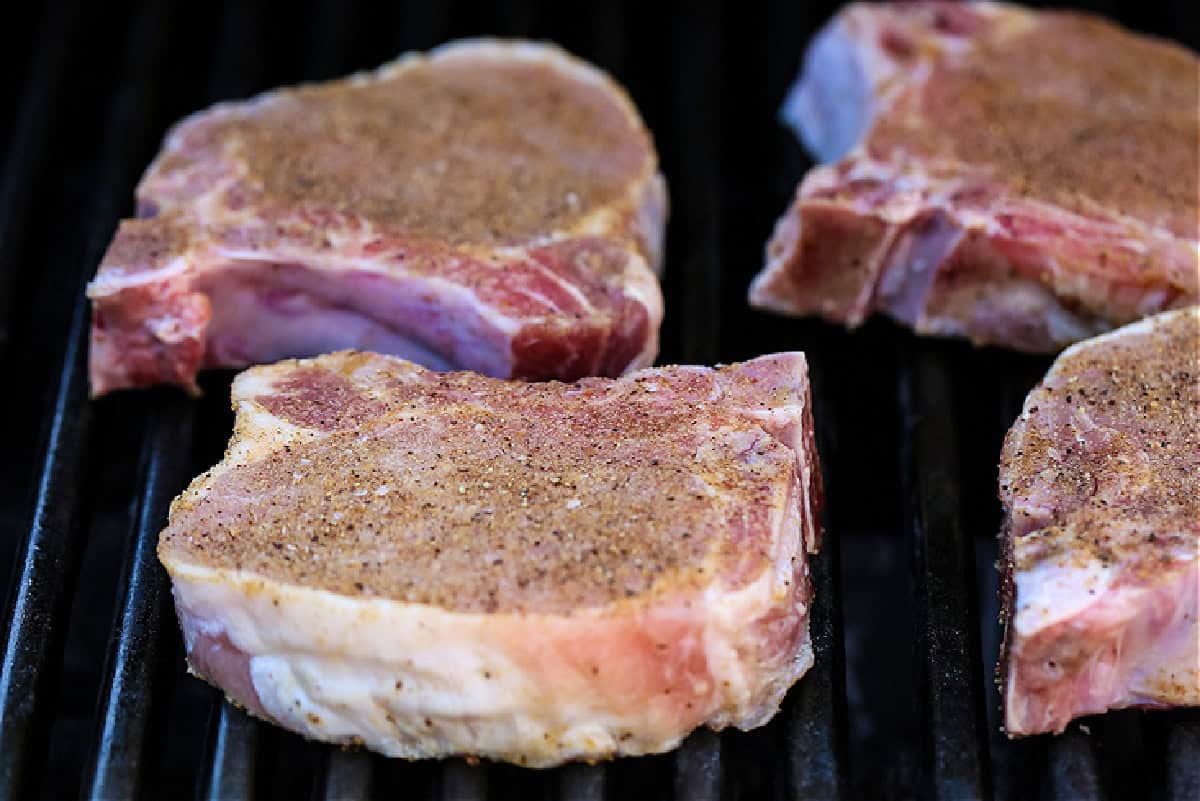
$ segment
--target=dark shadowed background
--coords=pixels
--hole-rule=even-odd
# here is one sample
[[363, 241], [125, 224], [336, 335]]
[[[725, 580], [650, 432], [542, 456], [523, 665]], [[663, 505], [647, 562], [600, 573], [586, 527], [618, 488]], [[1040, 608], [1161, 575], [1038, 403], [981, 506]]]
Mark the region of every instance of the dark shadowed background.
[[[811, 162], [775, 116], [808, 39], [837, 4], [810, 2], [546, 2], [245, 3], [31, 3], [6, 11], [0, 30], [0, 154], [0, 361], [4, 378], [0, 496], [0, 574], [7, 590], [0, 710], [0, 798], [142, 797], [381, 798], [835, 798], [1004, 798], [1189, 798], [1200, 768], [1200, 718], [1193, 712], [1111, 714], [1063, 736], [1008, 743], [999, 732], [998, 699], [991, 678], [997, 652], [995, 465], [1002, 436], [1049, 360], [916, 338], [880, 319], [852, 335], [820, 322], [779, 319], [750, 310], [743, 299], [773, 223]], [[178, 636], [152, 549], [168, 501], [186, 480], [218, 459], [229, 435], [228, 374], [208, 375], [198, 404], [162, 389], [85, 402], [82, 290], [119, 218], [132, 214], [132, 189], [169, 123], [216, 100], [242, 97], [281, 84], [334, 77], [460, 36], [480, 34], [549, 38], [613, 73], [630, 91], [655, 137], [671, 193], [661, 362], [730, 362], [775, 350], [804, 349], [814, 365], [819, 440], [828, 487], [828, 547], [818, 562], [818, 666], [790, 695], [784, 713], [763, 730], [695, 736], [679, 754], [618, 761], [607, 768], [536, 772], [505, 766], [402, 762], [336, 752], [267, 726], [249, 724], [206, 686], [186, 676]], [[1182, 0], [1078, 3], [1140, 29], [1200, 47], [1200, 6]]]

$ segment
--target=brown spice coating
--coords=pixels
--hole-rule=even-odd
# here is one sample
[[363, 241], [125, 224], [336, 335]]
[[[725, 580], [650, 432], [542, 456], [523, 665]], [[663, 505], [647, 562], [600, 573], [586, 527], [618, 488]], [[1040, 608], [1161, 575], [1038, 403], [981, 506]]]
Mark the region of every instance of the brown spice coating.
[[1200, 309], [1195, 308], [1151, 318], [1152, 328], [1086, 345], [1064, 355], [1026, 402], [1027, 415], [1009, 434], [1001, 461], [1001, 497], [1010, 514], [1010, 535], [1015, 541], [1015, 568], [1023, 571], [1046, 559], [1081, 565], [1096, 561], [1124, 566], [1126, 580], [1139, 581], [1168, 568], [1180, 558], [1193, 558], [1200, 543]]
[[613, 100], [624, 95], [617, 86], [587, 83], [549, 64], [493, 55], [407, 60], [372, 77], [361, 77], [283, 90], [214, 118], [190, 134], [194, 146], [165, 156], [156, 170], [165, 175], [195, 158], [194, 147], [221, 147], [226, 157], [245, 168], [247, 179], [237, 203], [286, 211], [299, 207], [354, 216], [393, 234], [457, 244], [517, 244], [567, 228], [587, 213], [622, 197], [634, 176], [654, 173], [655, 157], [649, 135], [629, 107]]
[[[389, 374], [386, 369], [369, 380], [380, 411], [345, 428], [273, 451], [266, 458], [218, 474], [206, 491], [204, 475], [176, 501], [159, 552], [170, 561], [241, 570], [351, 596], [377, 596], [465, 611], [570, 611], [665, 591], [680, 592], [714, 583], [740, 587], [770, 564], [771, 514], [784, 508], [795, 481], [796, 454], [752, 423], [685, 388], [672, 399], [668, 387], [648, 389], [633, 382], [586, 381], [578, 385], [504, 383], [466, 374], [446, 374], [425, 383]], [[308, 405], [347, 405], [345, 387], [332, 388], [319, 369], [292, 369], [287, 395], [306, 384]], [[239, 428], [240, 437], [277, 438], [276, 431]], [[321, 430], [331, 418], [319, 414], [306, 421]]]
[[887, 114], [869, 135], [868, 150], [877, 157], [923, 160], [930, 164], [947, 157], [978, 167], [1023, 195], [1084, 214], [1111, 208], [1184, 237], [1196, 238], [1200, 193], [1200, 113], [1200, 61], [1183, 47], [1135, 34], [1093, 16], [1067, 12], [1039, 12], [1033, 26], [1005, 36], [979, 35], [967, 56], [940, 58], [912, 115]]
[[[162, 268], [186, 250], [191, 232], [187, 226], [178, 224], [178, 219], [169, 217], [152, 220], [131, 219], [120, 222], [123, 235], [114, 238], [105, 255], [105, 261], [118, 265], [136, 265], [142, 270]], [[113, 275], [118, 276], [129, 271], [119, 268], [111, 271]]]

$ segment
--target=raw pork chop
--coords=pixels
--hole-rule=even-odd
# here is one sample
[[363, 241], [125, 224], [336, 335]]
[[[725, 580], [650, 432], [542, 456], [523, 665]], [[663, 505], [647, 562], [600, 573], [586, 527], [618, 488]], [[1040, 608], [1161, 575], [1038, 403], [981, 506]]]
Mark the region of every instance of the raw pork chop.
[[174, 503], [158, 554], [170, 572], [191, 668], [259, 716], [322, 741], [359, 743], [393, 756], [479, 755], [533, 766], [667, 750], [698, 725], [756, 727], [772, 717], [786, 691], [813, 663], [807, 625], [811, 588], [806, 554], [817, 547], [820, 492], [805, 359], [801, 353], [779, 354], [720, 369], [673, 367], [644, 370], [617, 380], [590, 378], [574, 384], [508, 382], [468, 373], [437, 374], [394, 357], [346, 352], [250, 369], [234, 382], [237, 428], [224, 461], [198, 478]]
[[1200, 624], [1197, 619], [1200, 590], [1200, 307], [1161, 314], [1073, 347], [1061, 355], [1041, 385], [1032, 392], [1005, 443], [1000, 470], [1000, 494], [1007, 514], [1005, 528], [1004, 589], [1007, 627], [1006, 726], [1010, 736], [1062, 730], [1072, 718], [1113, 708], [1200, 705]]
[[399, 354], [436, 369], [465, 368], [503, 377], [543, 378], [617, 374], [653, 362], [663, 307], [657, 279], [666, 198], [650, 137], [626, 94], [602, 72], [549, 45], [471, 40], [403, 58], [376, 71], [329, 83], [275, 91], [245, 102], [219, 104], [186, 120], [172, 131], [138, 188], [139, 219], [123, 221], [87, 293], [94, 303], [91, 361], [92, 392], [173, 382], [194, 391], [197, 371], [205, 367], [238, 366], [353, 347]]
[[766, 266], [750, 290], [753, 305], [787, 314], [814, 314], [857, 327], [872, 311], [882, 311], [926, 334], [949, 335], [1023, 350], [1049, 351], [1160, 310], [1198, 302], [1198, 220], [1200, 59], [1180, 46], [1128, 32], [1094, 17], [1071, 12], [1033, 12], [997, 3], [849, 5], [819, 35], [809, 50], [802, 78], [783, 111], [818, 158], [839, 162], [810, 171], [768, 245]]

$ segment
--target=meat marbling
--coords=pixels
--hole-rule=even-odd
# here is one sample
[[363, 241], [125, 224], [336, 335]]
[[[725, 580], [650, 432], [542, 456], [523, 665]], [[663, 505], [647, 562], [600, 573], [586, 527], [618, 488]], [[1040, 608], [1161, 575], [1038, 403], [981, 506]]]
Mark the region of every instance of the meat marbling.
[[195, 392], [198, 369], [236, 366], [350, 348], [396, 353], [437, 369], [464, 368], [504, 377], [571, 379], [586, 375], [615, 375], [653, 362], [663, 306], [657, 278], [667, 197], [651, 139], [627, 95], [605, 74], [550, 45], [486, 40], [454, 43], [336, 82], [273, 91], [248, 101], [219, 104], [176, 125], [137, 189], [139, 218], [122, 222], [87, 293], [94, 303], [91, 355], [92, 392], [173, 382]]
[[1063, 730], [1072, 718], [1119, 707], [1200, 706], [1200, 623], [1197, 619], [1200, 590], [1200, 307], [1160, 314], [1069, 348], [1059, 357], [1042, 383], [1027, 397], [1022, 414], [1006, 438], [1000, 468], [1000, 496], [1006, 511], [1002, 586], [1007, 634], [1004, 683], [1006, 731], [1012, 736]]
[[1035, 11], [1003, 4], [918, 2], [847, 5], [811, 44], [800, 79], [783, 112], [816, 157], [830, 163], [809, 172], [767, 246], [766, 265], [751, 287], [750, 302], [761, 308], [794, 315], [817, 314], [855, 327], [873, 312], [883, 312], [925, 334], [947, 335], [1029, 351], [1050, 351], [1152, 313], [1198, 301], [1198, 239], [1200, 59], [1182, 46], [1136, 34], [1084, 13]]
[[252, 712], [308, 736], [410, 758], [469, 753], [534, 766], [668, 750], [696, 726], [750, 728], [766, 722], [813, 659], [808, 632], [811, 585], [806, 554], [818, 548], [821, 485], [814, 443], [806, 363], [802, 353], [777, 354], [722, 368], [668, 367], [643, 370], [619, 379], [588, 378], [574, 384], [503, 381], [468, 373], [433, 373], [401, 359], [365, 353], [345, 352], [249, 369], [234, 381], [235, 433], [223, 461], [200, 477], [174, 502], [158, 553], [170, 574], [191, 668]]

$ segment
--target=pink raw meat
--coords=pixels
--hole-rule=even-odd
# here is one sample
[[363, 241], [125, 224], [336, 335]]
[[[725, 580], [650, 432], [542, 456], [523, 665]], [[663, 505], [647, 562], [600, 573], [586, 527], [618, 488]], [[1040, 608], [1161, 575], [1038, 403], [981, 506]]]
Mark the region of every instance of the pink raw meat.
[[855, 327], [873, 312], [883, 312], [923, 333], [953, 336], [1027, 351], [1050, 351], [1155, 312], [1200, 300], [1198, 227], [1200, 59], [1178, 45], [1129, 32], [1096, 17], [1072, 12], [1037, 12], [1003, 4], [921, 2], [847, 5], [809, 48], [802, 78], [783, 112], [818, 158], [829, 163], [807, 174], [767, 248], [766, 266], [750, 288], [753, 305], [790, 315], [816, 314]]
[[172, 382], [196, 392], [196, 372], [203, 368], [240, 366], [355, 347], [402, 355], [436, 369], [466, 368], [501, 377], [558, 378], [619, 374], [654, 361], [663, 305], [657, 277], [667, 200], [652, 141], [626, 94], [606, 75], [552, 46], [517, 42], [458, 42], [344, 80], [271, 92], [249, 101], [221, 104], [188, 118], [172, 131], [138, 188], [139, 219], [123, 221], [87, 293], [94, 303], [91, 357], [92, 392]]

